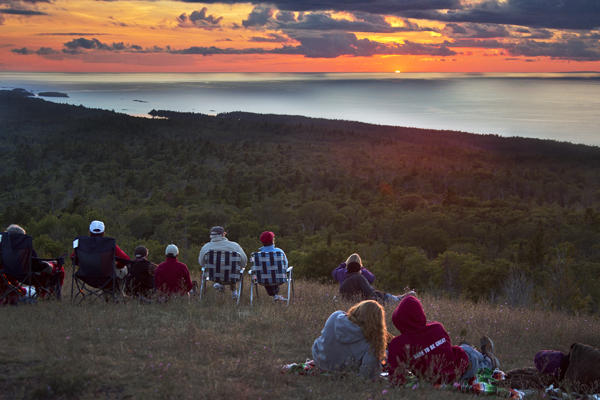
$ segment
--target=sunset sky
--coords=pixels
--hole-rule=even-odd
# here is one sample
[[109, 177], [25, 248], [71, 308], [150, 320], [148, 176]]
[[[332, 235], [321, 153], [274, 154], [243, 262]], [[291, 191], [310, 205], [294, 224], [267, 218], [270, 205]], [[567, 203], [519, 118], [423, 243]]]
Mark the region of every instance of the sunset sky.
[[600, 71], [600, 0], [275, 0], [268, 3], [227, 1], [220, 2], [125, 0], [104, 1], [80, 0], [0, 0], [0, 71], [113, 72], [470, 72], [529, 72]]

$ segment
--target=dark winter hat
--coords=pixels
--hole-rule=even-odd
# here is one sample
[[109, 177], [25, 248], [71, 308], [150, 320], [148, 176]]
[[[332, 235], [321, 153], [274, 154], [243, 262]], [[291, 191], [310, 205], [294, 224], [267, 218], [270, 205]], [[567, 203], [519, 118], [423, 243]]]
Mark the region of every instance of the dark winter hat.
[[223, 227], [219, 226], [214, 226], [216, 227], [211, 228], [210, 234], [211, 238], [213, 237], [222, 236], [225, 232]]
[[275, 236], [274, 232], [266, 231], [262, 233], [260, 237], [260, 240], [263, 245], [267, 245], [272, 243]]
[[350, 273], [358, 272], [361, 270], [361, 266], [360, 263], [356, 262], [350, 262], [347, 266], [347, 272]]
[[537, 370], [544, 374], [551, 375], [559, 377], [561, 365], [566, 355], [559, 351], [544, 350], [536, 353], [534, 357], [534, 363]]
[[138, 246], [134, 251], [135, 258], [141, 258], [146, 257], [148, 253], [148, 249], [144, 246]]

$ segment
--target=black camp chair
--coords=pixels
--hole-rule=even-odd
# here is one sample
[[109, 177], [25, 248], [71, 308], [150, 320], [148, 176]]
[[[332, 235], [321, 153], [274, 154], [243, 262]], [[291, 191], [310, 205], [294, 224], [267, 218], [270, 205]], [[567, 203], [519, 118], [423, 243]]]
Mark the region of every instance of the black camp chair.
[[80, 297], [78, 304], [87, 298], [92, 298], [92, 301], [99, 299], [103, 301], [111, 300], [116, 303], [123, 298], [122, 285], [122, 280], [117, 276], [116, 269], [116, 260], [125, 263], [129, 263], [129, 260], [122, 259], [115, 257], [116, 246], [116, 242], [114, 238], [95, 236], [90, 237], [86, 236], [79, 236], [74, 240], [73, 245], [74, 250], [72, 262], [73, 266], [71, 300], [73, 304]]
[[33, 272], [32, 263], [41, 261], [54, 262], [60, 265], [64, 265], [64, 258], [60, 257], [55, 259], [45, 259], [33, 257], [33, 241], [31, 236], [25, 234], [2, 232], [0, 238], [0, 304], [5, 303], [7, 299], [12, 298], [18, 300], [23, 299], [30, 293], [34, 293], [31, 289], [32, 285], [38, 289], [31, 297], [34, 298], [39, 297], [45, 293], [60, 300], [61, 292], [60, 282], [58, 275], [50, 276], [43, 276], [38, 272]]
[[243, 284], [243, 277], [245, 268], [241, 268], [241, 256], [238, 252], [209, 250], [204, 257], [204, 267], [202, 267], [202, 276], [199, 294], [200, 301], [206, 289], [206, 282], [211, 281], [225, 285], [238, 285], [238, 295], [237, 302], [238, 306], [242, 296]]
[[254, 289], [258, 298], [258, 289], [257, 285], [278, 285], [287, 284], [287, 305], [289, 305], [290, 297], [294, 295], [293, 274], [293, 266], [287, 266], [286, 258], [283, 252], [279, 251], [273, 252], [256, 252], [251, 254], [250, 260], [252, 264], [249, 273], [251, 275], [250, 296], [250, 302], [252, 306]]

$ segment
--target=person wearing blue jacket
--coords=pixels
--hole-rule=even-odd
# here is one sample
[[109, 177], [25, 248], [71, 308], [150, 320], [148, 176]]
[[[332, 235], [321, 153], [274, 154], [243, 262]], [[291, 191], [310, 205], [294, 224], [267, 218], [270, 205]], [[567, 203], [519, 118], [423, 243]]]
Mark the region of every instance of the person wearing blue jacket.
[[312, 354], [316, 367], [329, 371], [357, 372], [361, 377], [373, 379], [379, 376], [386, 353], [386, 346], [392, 335], [388, 333], [385, 321], [385, 312], [382, 306], [372, 300], [366, 300], [352, 307], [347, 313], [343, 311], [335, 311], [327, 320], [319, 338], [315, 340], [312, 349]]
[[[279, 248], [275, 247], [274, 243], [275, 239], [275, 234], [270, 231], [265, 231], [260, 235], [260, 240], [263, 245], [259, 250], [259, 252], [269, 253], [280, 252], [283, 256], [283, 270], [287, 269], [288, 265], [288, 261], [286, 256], [284, 252]], [[279, 285], [265, 285], [264, 286], [269, 296], [273, 296], [273, 301], [275, 302], [279, 300], [283, 301], [287, 301], [287, 299], [281, 295], [279, 295]]]

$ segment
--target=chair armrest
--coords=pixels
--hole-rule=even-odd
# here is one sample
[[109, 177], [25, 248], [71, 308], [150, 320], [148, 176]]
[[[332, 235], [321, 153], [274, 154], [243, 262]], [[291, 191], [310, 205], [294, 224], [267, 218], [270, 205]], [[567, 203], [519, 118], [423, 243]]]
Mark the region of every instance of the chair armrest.
[[293, 268], [293, 266], [289, 266], [286, 270], [286, 272], [290, 272]]

